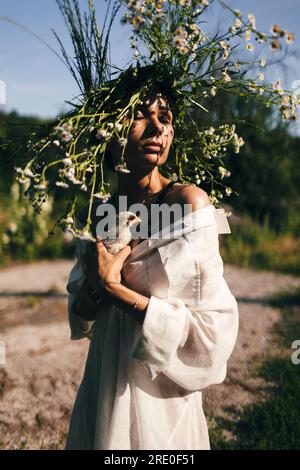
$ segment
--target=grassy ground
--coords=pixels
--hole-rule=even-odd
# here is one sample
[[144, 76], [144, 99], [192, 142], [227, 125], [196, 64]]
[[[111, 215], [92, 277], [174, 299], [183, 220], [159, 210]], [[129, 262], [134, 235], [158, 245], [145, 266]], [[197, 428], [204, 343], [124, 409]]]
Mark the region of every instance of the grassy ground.
[[275, 450], [282, 449], [291, 450], [300, 449], [300, 409], [299, 405], [300, 387], [300, 366], [292, 363], [291, 356], [294, 351], [291, 346], [295, 339], [300, 339], [300, 289], [293, 294], [284, 294], [275, 297], [273, 302], [269, 302], [271, 306], [280, 309], [281, 319], [274, 327], [272, 332], [278, 348], [275, 352], [253, 361], [251, 376], [264, 380], [268, 384], [265, 388], [265, 398], [259, 402], [252, 403], [245, 406], [240, 410], [228, 408], [226, 417], [215, 418], [215, 425], [210, 431], [212, 449], [243, 450], [249, 449], [266, 450]]

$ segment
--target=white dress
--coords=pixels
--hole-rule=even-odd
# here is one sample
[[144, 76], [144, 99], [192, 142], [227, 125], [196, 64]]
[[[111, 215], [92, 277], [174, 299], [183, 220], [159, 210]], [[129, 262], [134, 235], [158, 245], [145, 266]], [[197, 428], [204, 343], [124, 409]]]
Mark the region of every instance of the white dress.
[[69, 294], [69, 320], [72, 340], [88, 337], [91, 341], [84, 374], [75, 402], [71, 417], [66, 449], [131, 450], [198, 450], [210, 448], [208, 429], [202, 406], [202, 389], [224, 381], [227, 369], [227, 362], [235, 345], [238, 329], [238, 305], [223, 276], [223, 262], [219, 252], [219, 233], [230, 233], [230, 229], [223, 209], [217, 209], [211, 204], [187, 215], [173, 224], [173, 239], [146, 239], [136, 246], [126, 260], [123, 269], [123, 274], [128, 287], [150, 298], [143, 326], [118, 307], [107, 303], [100, 306], [96, 321], [85, 321], [74, 314], [73, 305], [84, 279], [82, 254], [86, 248], [86, 241], [78, 241], [77, 262], [71, 272], [67, 288]]

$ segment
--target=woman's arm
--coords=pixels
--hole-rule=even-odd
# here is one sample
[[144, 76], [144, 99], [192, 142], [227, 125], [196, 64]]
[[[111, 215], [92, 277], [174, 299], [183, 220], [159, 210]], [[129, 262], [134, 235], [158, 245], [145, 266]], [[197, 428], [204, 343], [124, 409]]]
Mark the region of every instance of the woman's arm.
[[114, 282], [112, 283], [105, 283], [105, 289], [111, 300], [113, 304], [119, 307], [123, 310], [133, 318], [140, 323], [143, 324], [146, 312], [149, 302], [149, 298], [144, 296], [125, 286]]
[[[149, 300], [150, 299], [121, 284], [121, 271], [125, 260], [131, 252], [131, 247], [127, 245], [120, 252], [115, 255], [111, 255], [106, 249], [101, 240], [99, 239], [96, 244], [96, 251], [90, 250], [84, 257], [89, 268], [88, 272], [86, 272], [87, 280], [96, 294], [95, 297], [107, 300], [123, 310], [129, 315], [141, 324], [143, 323]], [[85, 295], [83, 292], [82, 297], [83, 305], [78, 306], [78, 312], [80, 307], [87, 309], [84, 304], [85, 300]]]
[[[121, 284], [110, 283], [105, 286], [105, 290], [110, 302], [122, 309], [138, 322], [142, 324], [143, 323], [149, 300], [150, 299], [132, 290]], [[94, 290], [85, 284], [84, 283], [74, 304], [74, 310], [76, 315], [86, 320], [93, 320], [96, 316], [98, 312], [99, 306], [104, 300], [100, 298]]]

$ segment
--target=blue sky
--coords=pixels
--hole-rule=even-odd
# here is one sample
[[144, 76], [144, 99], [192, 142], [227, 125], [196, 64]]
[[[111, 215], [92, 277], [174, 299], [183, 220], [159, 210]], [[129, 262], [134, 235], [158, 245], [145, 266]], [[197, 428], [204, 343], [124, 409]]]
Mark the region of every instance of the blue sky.
[[[7, 102], [5, 106], [0, 106], [7, 111], [14, 109], [23, 114], [33, 114], [46, 117], [58, 115], [61, 111], [64, 101], [70, 99], [78, 94], [78, 89], [76, 84], [68, 71], [52, 52], [28, 33], [8, 23], [0, 21], [0, 80], [4, 81], [6, 85]], [[68, 44], [68, 38], [64, 24], [56, 4], [55, 0], [0, 0], [0, 16], [7, 16], [29, 28], [58, 50], [58, 46], [51, 32], [53, 27], [61, 38]], [[257, 26], [259, 30], [267, 31], [272, 24], [277, 22], [284, 28], [296, 34], [296, 40], [291, 49], [300, 51], [300, 0], [235, 0], [226, 1], [244, 13], [254, 13], [257, 18]], [[122, 67], [130, 60], [131, 52], [128, 47], [130, 32], [116, 20], [111, 38], [112, 63]], [[273, 79], [282, 77], [284, 86], [290, 88], [294, 80], [300, 79], [300, 60], [293, 59], [289, 61], [289, 72], [286, 77], [282, 70], [275, 69], [269, 72]], [[104, 0], [95, 0], [100, 26], [106, 6]], [[81, 4], [86, 0], [80, 0]]]

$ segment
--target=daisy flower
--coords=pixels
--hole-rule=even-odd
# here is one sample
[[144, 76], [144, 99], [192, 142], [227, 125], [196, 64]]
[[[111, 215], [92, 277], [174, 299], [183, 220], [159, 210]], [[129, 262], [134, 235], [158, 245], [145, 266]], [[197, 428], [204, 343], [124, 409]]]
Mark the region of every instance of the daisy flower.
[[129, 172], [131, 171], [126, 168], [125, 167], [123, 164], [119, 164], [115, 166], [115, 170], [116, 172], [125, 173], [131, 173]]
[[261, 67], [265, 67], [266, 65], [266, 60], [265, 59], [261, 59], [259, 62], [259, 63]]
[[295, 39], [295, 35], [293, 33], [285, 32], [285, 40], [287, 44], [289, 44], [293, 43], [294, 39]]
[[69, 188], [69, 185], [67, 183], [60, 181], [58, 181], [55, 183], [57, 187], [60, 187], [65, 189]]
[[279, 40], [275, 39], [273, 41], [272, 39], [270, 46], [273, 51], [278, 50], [282, 49], [281, 48], [281, 42], [280, 44]]

